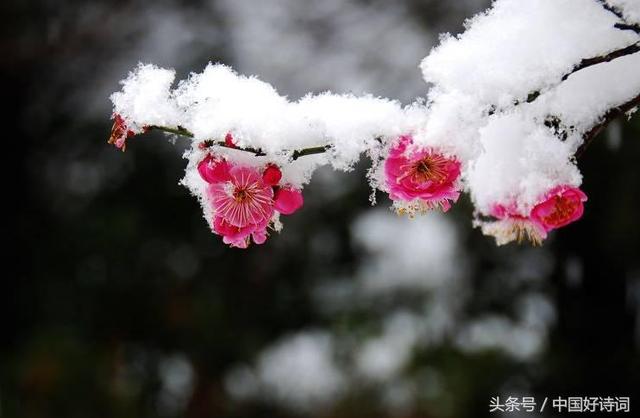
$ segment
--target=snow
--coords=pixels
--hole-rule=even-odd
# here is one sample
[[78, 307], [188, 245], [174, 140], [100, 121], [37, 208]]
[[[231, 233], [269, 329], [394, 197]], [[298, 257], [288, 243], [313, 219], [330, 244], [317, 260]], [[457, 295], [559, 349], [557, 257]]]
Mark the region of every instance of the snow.
[[571, 76], [556, 89], [543, 95], [537, 100], [535, 105], [538, 115], [542, 115], [546, 112], [558, 116], [566, 126], [574, 126], [581, 133], [585, 132], [598, 122], [607, 111], [628, 101], [640, 93], [640, 52], [632, 55], [621, 57], [616, 60], [587, 68]]
[[551, 130], [526, 117], [519, 112], [513, 112], [491, 116], [487, 125], [479, 130], [480, 142], [484, 150], [472, 164], [468, 174], [468, 182], [476, 208], [485, 213], [489, 213], [496, 202], [507, 204], [516, 203], [522, 213], [528, 213], [531, 208], [546, 192], [558, 184], [579, 185], [581, 181], [581, 176], [576, 166], [571, 160], [574, 150], [568, 142], [564, 142], [552, 134]]
[[[209, 139], [223, 140], [226, 134], [232, 132], [235, 145], [260, 149], [266, 153], [266, 161], [287, 162], [293, 150], [317, 146], [330, 145], [333, 151], [324, 158], [338, 169], [349, 170], [361, 154], [371, 148], [378, 138], [392, 139], [409, 130], [409, 114], [415, 119], [415, 107], [407, 114], [399, 102], [369, 95], [358, 97], [348, 94], [338, 95], [327, 92], [317, 95], [308, 95], [293, 103], [277, 93], [274, 87], [256, 78], [239, 75], [226, 65], [210, 64], [200, 74], [192, 73], [188, 79], [179, 82], [174, 90], [169, 89], [174, 77], [174, 71], [140, 64], [123, 83], [123, 91], [112, 96], [114, 111], [140, 127], [147, 125], [181, 126], [194, 134], [194, 144]], [[234, 155], [234, 159], [242, 158], [238, 151], [224, 151]]]
[[175, 77], [175, 71], [150, 65], [139, 64], [134, 70], [130, 72], [127, 78], [121, 82], [122, 90], [111, 95], [111, 99], [114, 106], [114, 113], [120, 114], [135, 132], [140, 132], [143, 126], [148, 125], [173, 126], [178, 125], [181, 120], [181, 114], [172, 98], [171, 86]]
[[445, 91], [457, 91], [474, 96], [483, 103], [507, 106], [516, 100], [525, 100], [529, 93], [551, 88], [582, 59], [602, 55], [638, 40], [636, 34], [612, 28], [618, 19], [593, 0], [500, 0], [495, 2], [492, 9], [469, 20], [466, 24], [467, 29], [460, 37], [445, 36], [442, 41], [421, 64], [425, 80], [438, 86]]

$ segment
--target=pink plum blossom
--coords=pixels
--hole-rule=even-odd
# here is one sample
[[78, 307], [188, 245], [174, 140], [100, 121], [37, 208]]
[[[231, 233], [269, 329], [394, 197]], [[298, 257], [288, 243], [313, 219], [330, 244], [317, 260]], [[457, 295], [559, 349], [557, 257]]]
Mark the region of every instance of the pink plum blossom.
[[528, 215], [524, 215], [517, 209], [515, 204], [506, 205], [496, 204], [491, 211], [491, 215], [498, 220], [481, 224], [484, 234], [495, 236], [498, 246], [513, 241], [520, 242], [527, 239], [535, 245], [540, 245], [547, 236], [549, 231], [565, 226], [581, 218], [584, 211], [584, 203], [587, 199], [586, 194], [576, 187], [565, 185], [560, 185], [548, 191], [531, 210]]
[[584, 212], [584, 207], [583, 203], [587, 200], [587, 195], [578, 188], [570, 186], [558, 186], [550, 191], [545, 197], [543, 201], [539, 203], [532, 209], [530, 217], [541, 225], [547, 232], [567, 225], [581, 218]]
[[413, 140], [411, 136], [402, 136], [394, 147], [390, 151], [384, 165], [385, 180], [389, 195], [399, 213], [407, 212], [411, 214], [417, 211], [423, 211], [439, 207], [446, 212], [451, 206], [451, 202], [456, 202], [460, 194], [457, 182], [461, 172], [461, 163], [455, 158], [446, 156], [438, 151], [429, 147], [420, 149], [413, 147]]
[[198, 171], [203, 180], [207, 181], [207, 201], [212, 205], [214, 212], [212, 231], [223, 237], [223, 242], [233, 247], [247, 248], [252, 240], [257, 245], [265, 242], [268, 234], [267, 229], [277, 218], [277, 213], [288, 215], [298, 210], [303, 204], [302, 192], [288, 185], [279, 185], [282, 175], [280, 169], [272, 164], [267, 165], [261, 174], [257, 168], [233, 164], [223, 158], [208, 154], [198, 165]]
[[233, 166], [229, 171], [229, 180], [213, 183], [208, 188], [208, 193], [216, 213], [232, 226], [242, 228], [251, 225], [258, 225], [271, 218], [273, 211], [273, 189], [264, 183], [258, 171], [254, 168], [241, 166]]

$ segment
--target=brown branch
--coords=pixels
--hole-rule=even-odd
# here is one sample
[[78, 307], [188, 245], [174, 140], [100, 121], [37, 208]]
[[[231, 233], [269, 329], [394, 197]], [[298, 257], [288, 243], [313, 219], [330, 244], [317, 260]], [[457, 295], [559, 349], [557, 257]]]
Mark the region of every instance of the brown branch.
[[240, 151], [252, 153], [256, 156], [266, 156], [266, 153], [259, 149], [254, 148], [250, 147], [239, 147], [234, 145], [230, 145], [224, 141], [206, 140], [201, 143], [204, 148], [209, 148], [215, 146], [226, 148], [233, 149]]
[[629, 24], [626, 20], [622, 12], [613, 6], [609, 5], [605, 0], [596, 0], [604, 9], [613, 14], [620, 19], [623, 23], [619, 23], [614, 25], [615, 28], [622, 30], [630, 30], [640, 34], [640, 25], [633, 24]]
[[294, 151], [291, 157], [291, 159], [295, 161], [296, 160], [301, 157], [309, 155], [324, 153], [328, 151], [332, 148], [331, 145], [326, 145], [324, 146], [312, 147]]
[[620, 23], [616, 23], [614, 26], [616, 29], [633, 31], [634, 32], [640, 34], [640, 25], [634, 24]]
[[[620, 49], [613, 51], [606, 55], [583, 59], [567, 73], [562, 76], [561, 81], [566, 81], [570, 76], [579, 71], [595, 65], [612, 61], [618, 58], [640, 52], [640, 42], [636, 42], [636, 43]], [[540, 97], [541, 93], [540, 91], [534, 91], [529, 93], [526, 100], [522, 102], [516, 101], [513, 105], [517, 106], [523, 103], [532, 103]], [[495, 109], [490, 109], [488, 113], [491, 115], [498, 111]]]
[[624, 20], [624, 16], [621, 11], [610, 5], [604, 0], [596, 0], [603, 8], [613, 14], [617, 17], [622, 20]]
[[[259, 149], [250, 147], [238, 147], [234, 145], [230, 145], [224, 141], [206, 140], [202, 143], [207, 148], [215, 146], [232, 149], [240, 151], [252, 153], [256, 156], [266, 156], [267, 154], [263, 151]], [[301, 157], [311, 155], [324, 153], [331, 149], [331, 145], [327, 145], [323, 146], [311, 147], [293, 151], [291, 157], [294, 161]], [[156, 125], [151, 125], [146, 127], [146, 131], [153, 130], [158, 130], [167, 133], [193, 138], [194, 134], [188, 130], [180, 126], [174, 128]]]
[[599, 56], [581, 60], [571, 71], [563, 76], [561, 80], [564, 81], [573, 74], [579, 71], [584, 69], [595, 65], [612, 61], [618, 58], [640, 52], [640, 41], [621, 49], [616, 50], [608, 54], [603, 56]]
[[584, 152], [597, 135], [603, 131], [606, 126], [614, 120], [628, 113], [640, 105], [640, 94], [629, 101], [619, 106], [609, 110], [603, 117], [600, 123], [599, 123], [593, 127], [583, 135], [583, 143], [576, 152], [576, 157], [579, 158]]
[[193, 138], [194, 134], [179, 125], [175, 128], [167, 127], [156, 125], [149, 125], [145, 127], [145, 132], [152, 130], [157, 130], [177, 135], [182, 136]]

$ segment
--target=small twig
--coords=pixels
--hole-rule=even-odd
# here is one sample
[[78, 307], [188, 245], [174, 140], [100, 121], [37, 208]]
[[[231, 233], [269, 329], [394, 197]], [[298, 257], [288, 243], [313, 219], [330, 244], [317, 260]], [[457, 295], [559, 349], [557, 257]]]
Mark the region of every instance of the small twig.
[[164, 132], [187, 137], [193, 138], [193, 133], [192, 133], [186, 129], [180, 126], [178, 126], [175, 128], [168, 127], [156, 125], [149, 125], [145, 127], [147, 131], [152, 130], [159, 130]]
[[617, 29], [633, 31], [634, 32], [640, 34], [640, 25], [634, 24], [620, 23], [618, 23], [613, 26]]
[[[604, 56], [598, 56], [581, 60], [580, 63], [573, 67], [571, 71], [565, 74], [561, 78], [561, 82], [566, 80], [573, 74], [581, 70], [595, 65], [612, 61], [618, 58], [640, 52], [640, 42], [631, 45], [614, 51]], [[525, 101], [517, 101], [513, 104], [517, 106], [523, 103], [531, 103], [538, 99], [541, 95], [541, 91], [534, 91], [529, 93]], [[493, 115], [499, 110], [494, 108], [489, 110], [488, 114]]]
[[579, 71], [592, 66], [603, 63], [609, 62], [621, 57], [634, 54], [640, 51], [640, 42], [636, 42], [636, 43], [621, 49], [616, 50], [606, 55], [581, 60], [571, 71], [563, 76], [561, 80], [564, 81], [573, 74]]
[[[583, 59], [569, 72], [562, 76], [561, 81], [566, 81], [570, 76], [579, 71], [595, 65], [612, 61], [618, 58], [640, 52], [640, 42], [631, 45], [614, 51], [606, 55]], [[522, 102], [517, 101], [513, 104], [517, 106], [523, 103], [532, 103], [540, 97], [541, 93], [540, 91], [532, 91], [527, 97], [526, 101]], [[493, 109], [489, 111], [489, 115], [494, 114], [497, 110]]]
[[603, 8], [613, 14], [617, 17], [622, 20], [624, 20], [624, 16], [622, 12], [610, 5], [604, 0], [596, 0]]
[[296, 160], [301, 157], [309, 155], [324, 153], [330, 150], [331, 149], [331, 145], [326, 145], [324, 146], [312, 147], [300, 150], [298, 150], [294, 151], [291, 157], [291, 159], [295, 161]]
[[[238, 147], [234, 145], [230, 145], [224, 141], [206, 140], [203, 143], [205, 147], [219, 146], [225, 148], [234, 149], [240, 151], [252, 153], [256, 156], [266, 156], [267, 154], [262, 150], [250, 147]], [[331, 149], [331, 145], [324, 145], [326, 146], [321, 146], [306, 148], [298, 150], [294, 150], [291, 156], [291, 160], [296, 160], [301, 157], [309, 155], [324, 153]], [[152, 130], [156, 130], [177, 135], [193, 138], [194, 134], [188, 130], [180, 126], [174, 128], [156, 125], [151, 125], [146, 127], [147, 131]]]
[[576, 157], [579, 158], [597, 135], [603, 131], [605, 127], [615, 119], [626, 114], [640, 105], [640, 94], [629, 101], [619, 106], [609, 110], [603, 117], [601, 122], [596, 125], [583, 135], [583, 143], [576, 152]]
[[620, 19], [623, 23], [618, 23], [613, 26], [616, 28], [622, 30], [630, 30], [640, 34], [640, 25], [633, 24], [629, 24], [626, 20], [622, 12], [613, 6], [609, 5], [605, 0], [596, 0], [604, 9], [613, 14]]
[[204, 140], [201, 145], [205, 148], [209, 148], [215, 146], [226, 148], [233, 149], [240, 151], [252, 153], [256, 156], [266, 156], [266, 153], [259, 149], [254, 148], [250, 147], [238, 147], [234, 145], [231, 145], [224, 141]]

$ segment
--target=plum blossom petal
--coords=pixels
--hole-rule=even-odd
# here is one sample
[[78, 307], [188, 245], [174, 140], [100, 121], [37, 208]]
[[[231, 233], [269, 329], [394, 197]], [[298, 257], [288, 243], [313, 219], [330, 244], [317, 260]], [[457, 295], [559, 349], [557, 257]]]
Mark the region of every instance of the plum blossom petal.
[[240, 228], [233, 226], [221, 217], [217, 216], [214, 220], [214, 224], [213, 229], [215, 233], [223, 236], [223, 242], [237, 248], [247, 248], [249, 241], [249, 237], [255, 228], [255, 225], [250, 225]]
[[267, 224], [265, 223], [264, 225], [256, 226], [256, 228], [252, 234], [253, 242], [259, 245], [264, 243], [266, 240], [268, 235], [267, 232]]
[[252, 237], [254, 243], [259, 244], [263, 244], [266, 240], [268, 235], [267, 231], [268, 221], [262, 223], [257, 225], [251, 225], [241, 228], [236, 227], [230, 224], [221, 217], [215, 216], [213, 229], [215, 233], [223, 236], [223, 242], [237, 248], [247, 248], [249, 245]]
[[211, 184], [229, 181], [230, 177], [229, 171], [230, 167], [226, 160], [218, 158], [217, 159], [210, 155], [207, 155], [198, 165], [198, 171], [201, 177], [206, 181]]
[[271, 186], [277, 186], [280, 181], [282, 177], [282, 173], [280, 169], [275, 165], [269, 164], [265, 169], [263, 173], [263, 181], [267, 184]]
[[301, 191], [293, 188], [279, 188], [275, 193], [274, 202], [274, 206], [275, 210], [285, 215], [289, 215], [295, 212], [303, 206], [303, 197]]

